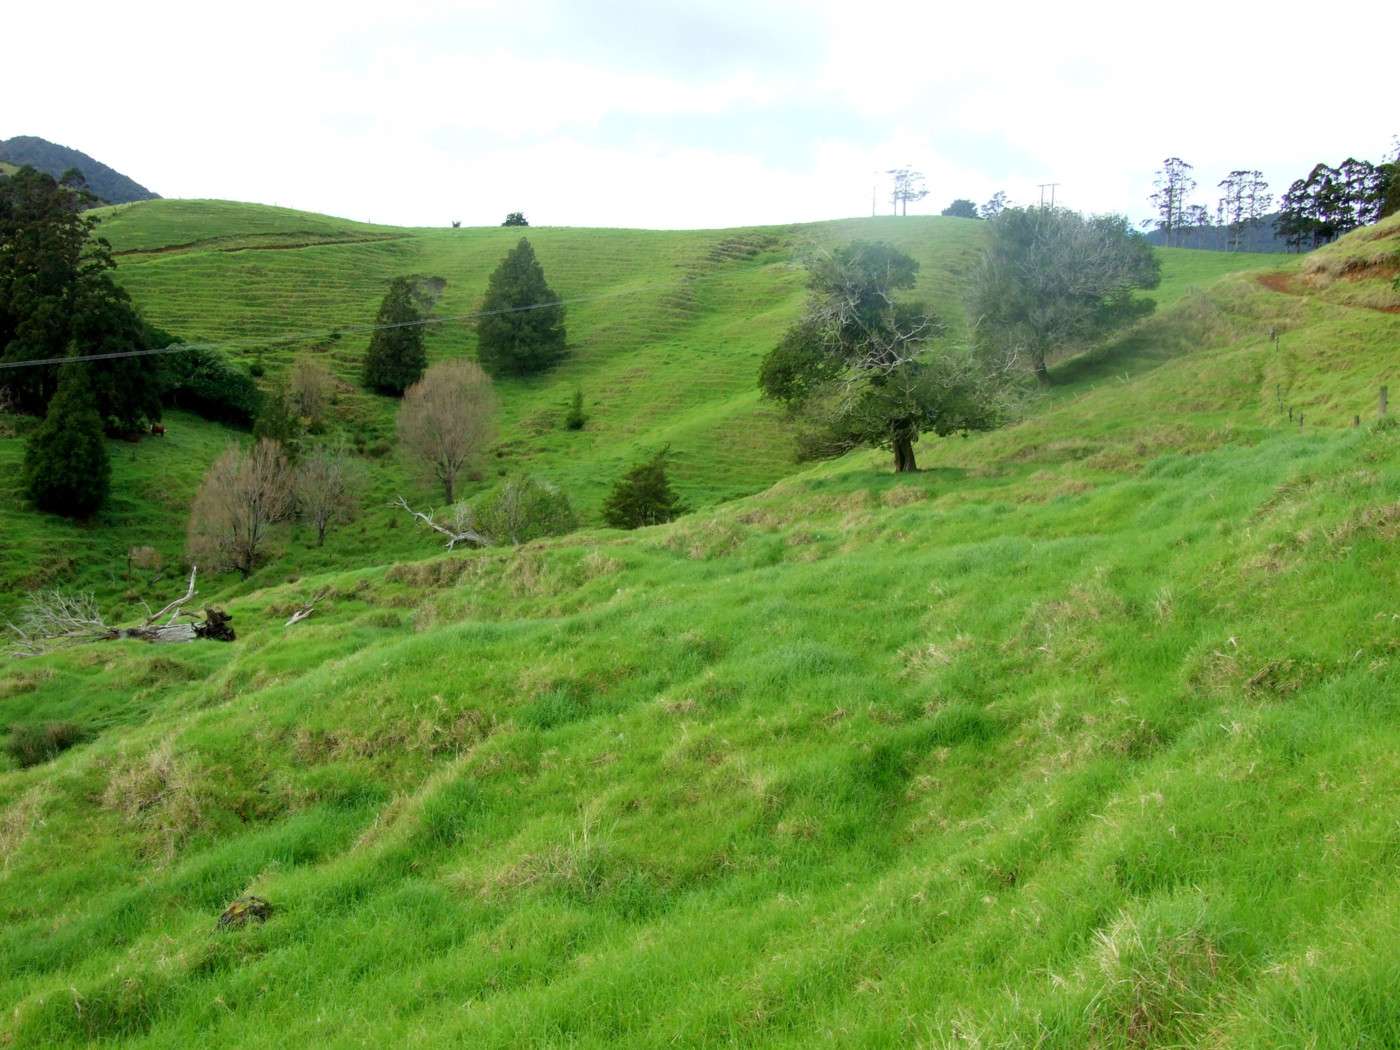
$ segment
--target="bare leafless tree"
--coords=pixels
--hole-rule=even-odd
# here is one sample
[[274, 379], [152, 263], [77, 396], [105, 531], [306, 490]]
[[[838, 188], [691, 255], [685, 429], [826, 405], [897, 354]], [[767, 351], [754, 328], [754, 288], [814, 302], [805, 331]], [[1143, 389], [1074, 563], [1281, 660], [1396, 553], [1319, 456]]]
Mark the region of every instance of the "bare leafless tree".
[[237, 569], [245, 577], [251, 573], [272, 525], [287, 518], [293, 507], [292, 475], [279, 443], [263, 438], [247, 451], [236, 445], [230, 446], [210, 467], [192, 505], [188, 534], [187, 549], [192, 559], [213, 567]]
[[495, 431], [496, 398], [489, 378], [476, 363], [457, 360], [432, 365], [419, 380], [406, 390], [397, 416], [397, 430], [401, 448], [434, 480], [441, 485], [446, 503], [454, 502], [457, 480], [464, 469], [490, 443]]
[[320, 446], [304, 457], [296, 468], [293, 477], [293, 486], [296, 505], [301, 518], [315, 528], [318, 547], [322, 545], [329, 525], [351, 522], [357, 513], [362, 485], [361, 475], [351, 457], [343, 449]]
[[315, 424], [322, 422], [326, 415], [335, 386], [335, 380], [325, 365], [312, 357], [302, 356], [296, 359], [288, 376], [287, 396], [293, 413]]

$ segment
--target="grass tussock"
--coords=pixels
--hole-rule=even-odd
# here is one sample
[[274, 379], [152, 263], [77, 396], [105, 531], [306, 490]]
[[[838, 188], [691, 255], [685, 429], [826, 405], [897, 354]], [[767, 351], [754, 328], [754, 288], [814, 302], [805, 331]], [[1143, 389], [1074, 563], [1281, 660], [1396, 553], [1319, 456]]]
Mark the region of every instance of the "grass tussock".
[[142, 757], [121, 761], [111, 772], [100, 800], [102, 807], [117, 814], [128, 826], [142, 833], [148, 854], [163, 862], [170, 862], [184, 843], [201, 827], [204, 817], [201, 796], [203, 775], [190, 759], [176, 755], [173, 743], [166, 739]]

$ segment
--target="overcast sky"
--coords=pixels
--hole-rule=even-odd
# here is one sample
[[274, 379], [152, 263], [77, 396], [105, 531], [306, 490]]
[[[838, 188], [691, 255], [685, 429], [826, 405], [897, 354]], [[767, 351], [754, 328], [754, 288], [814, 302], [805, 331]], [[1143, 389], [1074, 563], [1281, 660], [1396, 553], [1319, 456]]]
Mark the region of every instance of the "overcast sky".
[[1154, 168], [1171, 153], [1195, 164], [1201, 204], [1215, 201], [1214, 184], [1232, 167], [1262, 168], [1276, 193], [1320, 159], [1380, 158], [1400, 129], [1400, 86], [1395, 77], [1400, 2], [1376, 0], [1347, 4], [1345, 18], [1294, 17], [1286, 3], [1024, 4], [658, 0], [317, 3], [25, 3], [6, 11], [0, 138], [31, 133], [83, 150], [167, 197], [213, 197], [273, 203], [379, 222], [420, 225], [495, 224], [510, 210], [523, 209], [533, 224], [687, 227], [789, 222], [869, 214], [876, 171], [907, 163], [927, 173], [930, 195], [916, 210], [935, 213], [957, 196], [982, 201], [1001, 188], [1017, 203], [1037, 200], [1037, 183], [1058, 181], [1059, 200], [1077, 208], [1144, 216]]

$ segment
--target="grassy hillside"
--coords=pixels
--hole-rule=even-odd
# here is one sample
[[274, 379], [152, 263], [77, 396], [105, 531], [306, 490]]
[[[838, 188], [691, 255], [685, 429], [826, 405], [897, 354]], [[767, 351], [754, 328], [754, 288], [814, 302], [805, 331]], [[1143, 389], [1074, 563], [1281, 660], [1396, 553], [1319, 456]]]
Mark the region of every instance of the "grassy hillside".
[[[882, 457], [858, 453], [666, 526], [625, 535], [599, 530], [532, 546], [274, 580], [231, 602], [240, 640], [165, 649], [112, 643], [9, 665], [0, 686], [10, 721], [78, 720], [95, 737], [44, 766], [0, 772], [0, 1001], [0, 1041], [21, 1048], [117, 1039], [129, 1046], [706, 1046], [1379, 1047], [1400, 1045], [1400, 883], [1400, 642], [1394, 546], [1400, 531], [1400, 428], [1372, 420], [1375, 382], [1392, 374], [1400, 333], [1382, 266], [1327, 282], [1315, 268], [1400, 234], [1399, 220], [1276, 272], [1239, 274], [1174, 296], [1159, 316], [1097, 354], [1060, 365], [1057, 388], [1024, 423], [997, 434], [924, 445], [918, 477], [890, 476]], [[219, 931], [221, 908], [246, 891], [274, 904], [266, 925]], [[331, 595], [310, 621], [285, 629], [287, 611], [320, 586]]]
[[[801, 308], [801, 255], [812, 248], [870, 236], [895, 241], [923, 263], [919, 291], [952, 322], [951, 340], [962, 339], [962, 283], [978, 249], [981, 227], [974, 221], [941, 218], [877, 219], [792, 227], [688, 232], [526, 229], [552, 283], [569, 305], [571, 359], [547, 377], [499, 383], [503, 406], [501, 438], [474, 490], [513, 472], [536, 472], [562, 485], [588, 521], [595, 521], [606, 489], [633, 461], [666, 444], [672, 445], [678, 486], [691, 506], [702, 507], [758, 491], [797, 468], [777, 411], [757, 400], [757, 363]], [[228, 202], [160, 200], [99, 210], [100, 230], [118, 254], [118, 276], [153, 322], [188, 340], [217, 342], [243, 364], [261, 363], [272, 382], [299, 353], [317, 356], [341, 377], [337, 427], [360, 436], [365, 447], [382, 454], [391, 444], [394, 401], [366, 394], [358, 386], [359, 364], [385, 283], [393, 274], [420, 273], [447, 279], [427, 341], [434, 359], [475, 352], [471, 321], [449, 321], [477, 309], [489, 272], [523, 231], [506, 229], [418, 230], [383, 227], [277, 208]], [[173, 564], [183, 551], [184, 514], [204, 469], [233, 434], [175, 412], [163, 441], [113, 446], [115, 500], [95, 523], [85, 527], [33, 516], [23, 509], [16, 487], [23, 420], [0, 426], [0, 462], [10, 487], [0, 505], [0, 613], [33, 587], [60, 584], [94, 590], [107, 601], [133, 609], [136, 593], [115, 569], [131, 546], [153, 545]], [[430, 505], [435, 493], [390, 453], [366, 461], [372, 483], [365, 515], [355, 526], [332, 533], [323, 551], [304, 532], [285, 529], [255, 584], [347, 564], [364, 564], [428, 553], [433, 541], [387, 507], [398, 492]], [[1270, 258], [1172, 250], [1163, 253], [1166, 280], [1155, 294], [1165, 306], [1203, 278]], [[584, 391], [589, 423], [582, 433], [564, 429], [565, 408], [576, 388]]]
[[[813, 247], [871, 235], [901, 243], [923, 263], [920, 290], [949, 317], [959, 338], [961, 279], [978, 248], [977, 223], [938, 218], [719, 231], [527, 230], [549, 279], [569, 304], [570, 360], [547, 376], [498, 383], [502, 402], [501, 437], [468, 495], [513, 472], [533, 472], [559, 483], [592, 522], [609, 486], [629, 465], [665, 444], [673, 446], [676, 481], [689, 505], [701, 507], [757, 491], [797, 468], [779, 414], [757, 398], [757, 364], [800, 309], [804, 290], [799, 256]], [[478, 307], [490, 272], [523, 232], [509, 229], [417, 230], [381, 227], [283, 209], [227, 202], [159, 200], [99, 210], [100, 231], [118, 255], [118, 276], [151, 321], [186, 340], [219, 343], [240, 364], [263, 364], [270, 383], [301, 353], [323, 359], [341, 379], [335, 427], [355, 435], [377, 456], [366, 461], [372, 486], [361, 522], [331, 535], [324, 551], [295, 529], [284, 531], [258, 581], [274, 581], [296, 573], [430, 553], [434, 542], [387, 505], [399, 492], [430, 506], [436, 493], [390, 452], [396, 401], [362, 392], [358, 376], [368, 333], [389, 277], [417, 272], [447, 280], [427, 341], [432, 359], [474, 353], [475, 330], [467, 317]], [[0, 426], [0, 466], [11, 481], [0, 511], [1, 613], [25, 590], [52, 584], [83, 587], [119, 603], [129, 586], [113, 572], [131, 545], [153, 545], [173, 563], [184, 546], [184, 514], [203, 471], [233, 434], [176, 412], [164, 440], [113, 446], [115, 499], [98, 521], [86, 527], [34, 516], [23, 509], [16, 486], [24, 420]], [[565, 410], [576, 388], [584, 392], [589, 423], [582, 433], [564, 429]]]

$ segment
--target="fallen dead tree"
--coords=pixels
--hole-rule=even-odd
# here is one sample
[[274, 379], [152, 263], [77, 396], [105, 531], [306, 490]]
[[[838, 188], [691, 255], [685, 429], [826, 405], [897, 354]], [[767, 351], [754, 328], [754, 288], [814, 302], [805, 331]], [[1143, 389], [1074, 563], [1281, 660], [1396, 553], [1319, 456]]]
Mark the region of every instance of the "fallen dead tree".
[[476, 547], [486, 547], [492, 544], [491, 537], [477, 530], [469, 508], [461, 503], [454, 510], [452, 519], [446, 522], [440, 522], [427, 513], [414, 510], [401, 495], [394, 503], [429, 528], [447, 537], [446, 549], [450, 551], [461, 545]]
[[187, 611], [185, 607], [196, 595], [197, 567], [192, 567], [185, 593], [134, 625], [113, 625], [106, 623], [91, 594], [71, 595], [55, 590], [37, 592], [31, 596], [17, 623], [8, 624], [15, 637], [11, 649], [16, 656], [32, 656], [63, 646], [121, 639], [137, 639], [153, 643], [182, 643], [201, 639], [232, 641], [235, 637], [230, 614], [209, 606], [201, 615]]
[[319, 603], [330, 593], [329, 588], [322, 588], [312, 596], [297, 609], [293, 613], [283, 626], [288, 628], [310, 617]]

